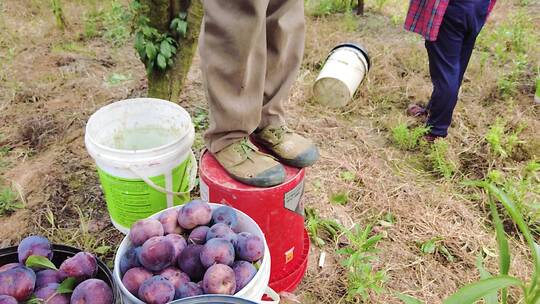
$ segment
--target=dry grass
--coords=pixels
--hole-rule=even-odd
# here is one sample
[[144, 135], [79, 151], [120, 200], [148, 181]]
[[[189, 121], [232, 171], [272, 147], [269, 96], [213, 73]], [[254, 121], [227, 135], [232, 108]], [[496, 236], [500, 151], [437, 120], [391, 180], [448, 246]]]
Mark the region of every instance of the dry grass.
[[[404, 112], [409, 102], [426, 102], [431, 90], [424, 47], [421, 38], [400, 29], [406, 3], [396, 0], [389, 0], [380, 13], [374, 11], [375, 2], [368, 1], [367, 16], [353, 19], [336, 16], [309, 19], [304, 64], [287, 105], [292, 127], [314, 139], [321, 148], [321, 161], [309, 171], [304, 199], [306, 206], [315, 208], [322, 217], [334, 219], [345, 226], [375, 224], [375, 230], [385, 233], [374, 268], [387, 271], [386, 293], [371, 296], [370, 303], [400, 303], [391, 294], [396, 291], [415, 295], [429, 303], [437, 303], [461, 286], [479, 277], [474, 264], [476, 256], [483, 251], [496, 252], [496, 243], [482, 196], [477, 190], [462, 187], [461, 180], [469, 178], [483, 178], [489, 169], [512, 170], [523, 167], [527, 160], [539, 157], [540, 108], [533, 105], [531, 90], [534, 66], [529, 66], [519, 82], [518, 90], [512, 98], [502, 97], [497, 87], [498, 80], [512, 69], [512, 62], [498, 64], [492, 50], [473, 54], [448, 140], [449, 150], [460, 170], [452, 178], [442, 179], [432, 173], [426, 163], [425, 150], [403, 151], [393, 147], [389, 131], [401, 121], [415, 127], [419, 123], [406, 117]], [[145, 95], [144, 71], [130, 43], [116, 48], [100, 38], [85, 39], [82, 34], [84, 12], [104, 4], [95, 2], [63, 1], [69, 30], [61, 34], [54, 26], [54, 17], [46, 5], [38, 1], [0, 1], [0, 60], [0, 108], [0, 142], [11, 149], [3, 158], [11, 164], [1, 177], [19, 184], [28, 208], [0, 218], [0, 236], [3, 246], [15, 243], [27, 233], [38, 232], [51, 236], [55, 240], [93, 249], [106, 245], [112, 248], [103, 255], [110, 259], [121, 236], [111, 226], [92, 163], [84, 148], [82, 129], [89, 115], [101, 106], [115, 100]], [[361, 42], [370, 50], [373, 66], [354, 100], [345, 109], [325, 110], [310, 100], [310, 88], [329, 50], [337, 43], [348, 40]], [[336, 251], [340, 245], [331, 242], [322, 248], [312, 248], [308, 273], [298, 291], [303, 303], [345, 303], [346, 275]], [[520, 137], [524, 140], [513, 157], [503, 160], [492, 157], [483, 137], [497, 116], [504, 116], [513, 128], [520, 122], [528, 125]], [[194, 113], [206, 108], [199, 69], [196, 61], [180, 104]], [[524, 245], [516, 238], [511, 241], [513, 259], [512, 274], [526, 278], [531, 267]], [[484, 32], [489, 34], [510, 18], [508, 13], [518, 10], [514, 0], [499, 3]], [[417, 244], [438, 236], [456, 259], [450, 263], [442, 255], [423, 255]], [[108, 86], [106, 81], [113, 72], [132, 76], [130, 80], [117, 86]], [[329, 194], [348, 191], [348, 203], [343, 205], [330, 204]], [[539, 5], [530, 4], [529, 14], [534, 17], [532, 26], [539, 33]], [[25, 142], [37, 147], [35, 155], [27, 155], [28, 146], [17, 145], [20, 131]], [[317, 269], [316, 262], [322, 249], [328, 254], [325, 268]], [[35, 122], [25, 131], [25, 122], [34, 117], [56, 122], [51, 125]], [[389, 213], [396, 219], [393, 225], [383, 227], [378, 221]], [[492, 271], [497, 271], [496, 257], [487, 257], [487, 268]], [[530, 51], [528, 63], [540, 62], [539, 53]], [[354, 180], [341, 178], [343, 172], [354, 172]]]

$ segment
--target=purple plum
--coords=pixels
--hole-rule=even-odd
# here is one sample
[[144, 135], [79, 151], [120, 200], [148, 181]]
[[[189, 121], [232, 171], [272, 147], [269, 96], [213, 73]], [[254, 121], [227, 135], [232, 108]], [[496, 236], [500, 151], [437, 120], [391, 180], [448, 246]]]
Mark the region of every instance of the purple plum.
[[259, 260], [263, 257], [264, 253], [264, 244], [263, 240], [259, 237], [247, 232], [243, 232], [238, 234], [237, 242], [236, 242], [235, 246], [237, 257], [242, 260], [245, 260], [251, 262], [255, 262]]
[[238, 261], [233, 264], [232, 268], [235, 274], [236, 284], [236, 292], [240, 291], [243, 288], [251, 281], [256, 274], [257, 270], [254, 265], [246, 261]]
[[10, 296], [6, 295], [0, 295], [0, 304], [18, 304], [17, 300], [14, 298]]
[[180, 269], [184, 272], [189, 275], [192, 280], [202, 280], [205, 270], [205, 269], [201, 262], [200, 258], [200, 254], [204, 246], [195, 244], [189, 244], [184, 250], [181, 254], [178, 260], [178, 265]]
[[95, 277], [97, 273], [98, 269], [96, 258], [93, 254], [86, 252], [79, 252], [74, 256], [67, 259], [61, 264], [59, 269], [61, 273], [69, 277], [73, 277], [79, 280], [82, 280]]
[[70, 298], [68, 294], [61, 294], [56, 292], [59, 285], [58, 283], [51, 283], [41, 288], [36, 290], [34, 294], [36, 298], [41, 299], [47, 304], [70, 304]]
[[151, 271], [157, 272], [170, 266], [174, 262], [173, 259], [175, 251], [172, 243], [166, 238], [161, 236], [162, 237], [153, 237], [148, 240], [144, 243], [140, 252], [139, 259], [142, 266]]
[[210, 206], [208, 203], [201, 200], [193, 200], [184, 205], [180, 210], [178, 220], [180, 226], [185, 229], [192, 229], [198, 226], [208, 225], [211, 220], [212, 211]]
[[238, 220], [236, 211], [232, 208], [228, 206], [221, 206], [213, 211], [212, 215], [212, 219], [214, 224], [221, 223], [223, 223], [227, 225], [235, 232], [238, 226]]
[[61, 283], [63, 277], [58, 271], [49, 269], [45, 269], [47, 270], [43, 270], [36, 273], [36, 279], [35, 288], [38, 289], [52, 283]]
[[23, 264], [17, 263], [11, 263], [4, 265], [0, 267], [0, 272], [3, 272], [16, 267], [20, 266], [24, 266]]
[[136, 267], [128, 270], [124, 275], [122, 279], [122, 283], [127, 290], [134, 295], [137, 296], [139, 289], [143, 282], [151, 278], [153, 274], [147, 270], [141, 267]]
[[176, 290], [181, 284], [182, 284], [190, 281], [190, 277], [179, 269], [174, 267], [168, 267], [160, 272], [159, 274], [167, 279], [172, 283]]
[[121, 274], [125, 274], [129, 269], [141, 266], [138, 257], [142, 248], [141, 246], [137, 247], [133, 247], [131, 248], [121, 257], [120, 262], [120, 270]]
[[143, 219], [134, 223], [131, 228], [129, 233], [129, 237], [131, 241], [134, 246], [140, 246], [149, 239], [153, 237], [160, 236], [164, 236], [164, 230], [162, 224], [158, 220], [154, 219]]
[[175, 295], [175, 300], [177, 299], [181, 299], [183, 298], [196, 296], [204, 294], [204, 292], [202, 288], [199, 284], [192, 282], [187, 282], [176, 288]]
[[193, 244], [205, 245], [206, 241], [207, 234], [210, 229], [210, 227], [206, 226], [199, 226], [192, 230], [188, 238], [188, 243]]
[[110, 287], [104, 281], [97, 279], [89, 279], [79, 284], [74, 290], [71, 296], [70, 304], [113, 304], [113, 293]]
[[226, 265], [220, 264], [215, 264], [209, 268], [206, 272], [204, 276], [203, 283], [203, 289], [206, 294], [223, 294], [230, 295], [234, 294], [236, 289], [236, 285], [235, 274], [232, 268]]
[[215, 264], [224, 264], [230, 266], [232, 265], [235, 259], [235, 251], [233, 246], [228, 240], [221, 238], [216, 238], [208, 240], [204, 246], [201, 252], [200, 257], [201, 262], [204, 267], [208, 268]]
[[221, 223], [217, 223], [210, 228], [207, 234], [206, 239], [207, 243], [210, 239], [217, 238], [223, 238], [227, 240], [233, 244], [234, 245], [235, 244], [237, 239], [237, 235], [235, 233], [228, 225]]
[[27, 258], [32, 255], [41, 256], [51, 260], [53, 256], [52, 246], [48, 239], [44, 237], [40, 236], [29, 236], [22, 240], [19, 245], [17, 250], [18, 254], [18, 259], [21, 264], [25, 263]]
[[179, 210], [178, 208], [175, 208], [164, 211], [159, 217], [159, 220], [163, 227], [165, 236], [166, 235], [171, 234], [182, 234], [184, 230], [180, 226], [178, 222]]
[[0, 295], [7, 295], [13, 297], [18, 301], [22, 302], [30, 297], [35, 287], [36, 276], [33, 270], [27, 267], [23, 266], [19, 266], [0, 273]]
[[180, 255], [187, 245], [187, 243], [183, 236], [175, 234], [169, 234], [165, 236], [165, 239], [169, 240], [173, 246], [174, 250], [173, 261], [176, 261]]
[[175, 293], [175, 289], [172, 283], [164, 277], [157, 275], [145, 281], [141, 286], [138, 292], [139, 298], [143, 301], [149, 304], [164, 304], [169, 302], [173, 300]]

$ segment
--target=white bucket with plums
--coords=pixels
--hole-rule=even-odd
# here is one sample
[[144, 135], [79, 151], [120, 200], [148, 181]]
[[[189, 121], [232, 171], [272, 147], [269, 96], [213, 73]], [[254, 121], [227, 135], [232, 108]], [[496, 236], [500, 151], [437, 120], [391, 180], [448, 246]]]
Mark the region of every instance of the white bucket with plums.
[[[248, 284], [234, 294], [234, 297], [250, 300], [259, 303], [279, 303], [279, 295], [274, 291], [268, 287], [271, 261], [269, 249], [262, 231], [258, 225], [249, 216], [242, 212], [233, 208], [236, 212], [238, 222], [235, 231], [248, 232], [259, 237], [264, 243], [264, 253], [263, 257], [260, 261], [259, 268], [255, 275]], [[114, 264], [114, 269], [113, 276], [121, 292], [123, 303], [132, 304], [143, 304], [145, 303], [135, 296], [131, 294], [122, 282], [122, 277], [120, 264], [121, 258], [134, 246], [128, 234], [122, 241], [116, 253]], [[149, 217], [151, 219], [159, 219], [160, 215], [171, 210], [176, 209], [180, 210], [183, 206], [175, 206], [159, 212]], [[212, 211], [224, 205], [209, 203]], [[262, 301], [264, 294], [273, 300], [271, 301]]]

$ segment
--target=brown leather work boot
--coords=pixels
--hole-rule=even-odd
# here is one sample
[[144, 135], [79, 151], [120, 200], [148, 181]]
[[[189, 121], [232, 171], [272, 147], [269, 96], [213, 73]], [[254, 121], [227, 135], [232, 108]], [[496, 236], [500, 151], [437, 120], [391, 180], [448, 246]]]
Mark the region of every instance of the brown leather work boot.
[[312, 141], [303, 137], [298, 134], [293, 132], [285, 126], [279, 127], [267, 127], [261, 130], [257, 131], [252, 135], [255, 141], [259, 143], [272, 152], [275, 156], [279, 158], [282, 163], [295, 167], [302, 168], [310, 166], [316, 162], [319, 158], [319, 151]]
[[243, 183], [259, 187], [269, 187], [284, 183], [286, 175], [284, 167], [270, 155], [260, 152], [256, 146], [251, 143], [248, 139], [243, 139], [228, 146], [222, 150], [214, 154], [217, 160], [229, 174], [233, 178]]

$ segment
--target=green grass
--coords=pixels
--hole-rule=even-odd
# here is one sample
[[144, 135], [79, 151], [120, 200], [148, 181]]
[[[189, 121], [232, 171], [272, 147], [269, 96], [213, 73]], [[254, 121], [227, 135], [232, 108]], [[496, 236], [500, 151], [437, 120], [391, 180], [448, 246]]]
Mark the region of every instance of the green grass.
[[84, 21], [84, 29], [83, 34], [86, 39], [91, 39], [101, 37], [113, 46], [117, 47], [126, 43], [131, 36], [131, 27], [132, 13], [129, 8], [121, 3], [117, 0], [113, 0], [106, 8], [99, 10], [95, 9], [86, 14]]
[[507, 124], [505, 120], [499, 117], [498, 116], [494, 124], [490, 126], [485, 136], [486, 141], [489, 145], [491, 153], [503, 159], [512, 156], [515, 149], [520, 143], [524, 143], [519, 138], [520, 133], [524, 130], [525, 126], [522, 125], [518, 126], [516, 130], [512, 131], [507, 128]]
[[328, 15], [336, 13], [346, 13], [351, 12], [357, 3], [357, 0], [305, 0], [305, 4], [306, 10], [309, 15], [315, 16], [319, 16]]
[[64, 52], [72, 53], [81, 54], [93, 57], [97, 56], [95, 52], [87, 49], [83, 44], [77, 42], [71, 41], [68, 42], [64, 42], [57, 44], [55, 44], [52, 48], [52, 52], [55, 53], [66, 53]]
[[427, 157], [429, 161], [434, 172], [448, 179], [454, 175], [457, 170], [457, 166], [453, 160], [449, 156], [449, 145], [447, 141], [443, 139], [438, 139], [431, 145]]
[[401, 123], [396, 126], [392, 128], [391, 133], [392, 142], [400, 149], [405, 150], [412, 150], [419, 146], [420, 143], [423, 136], [430, 132], [428, 127], [421, 126], [410, 129], [405, 123]]
[[505, 173], [498, 170], [491, 170], [487, 175], [488, 180], [495, 184], [502, 189], [515, 204], [531, 230], [536, 236], [540, 236], [540, 162], [536, 160], [531, 160], [520, 170], [516, 172]]
[[17, 193], [7, 186], [0, 186], [0, 216], [6, 215], [24, 207], [20, 202]]

